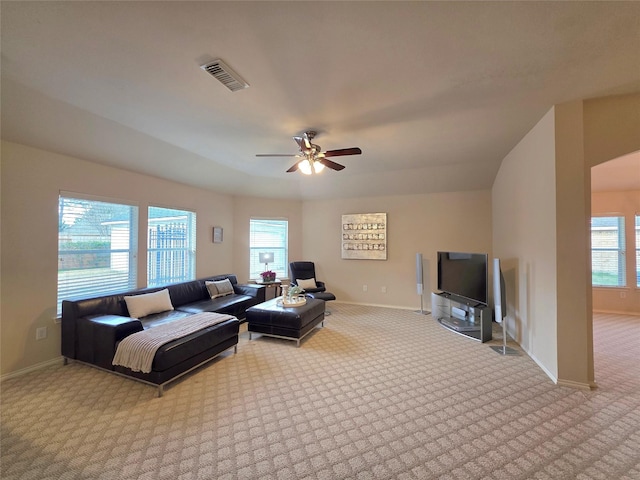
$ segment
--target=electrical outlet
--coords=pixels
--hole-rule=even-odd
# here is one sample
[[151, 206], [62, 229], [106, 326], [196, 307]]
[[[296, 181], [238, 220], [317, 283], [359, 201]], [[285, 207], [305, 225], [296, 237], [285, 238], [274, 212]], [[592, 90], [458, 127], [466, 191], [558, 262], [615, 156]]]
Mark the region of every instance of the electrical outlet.
[[620, 298], [624, 299], [625, 297], [626, 299], [626, 293], [625, 291], [621, 291], [620, 294]]
[[362, 288], [363, 292], [367, 292], [368, 291], [368, 287], [365, 283]]
[[381, 286], [381, 293], [387, 293], [387, 289], [386, 286]]
[[36, 340], [41, 340], [46, 338], [47, 336], [47, 327], [40, 327], [36, 329]]

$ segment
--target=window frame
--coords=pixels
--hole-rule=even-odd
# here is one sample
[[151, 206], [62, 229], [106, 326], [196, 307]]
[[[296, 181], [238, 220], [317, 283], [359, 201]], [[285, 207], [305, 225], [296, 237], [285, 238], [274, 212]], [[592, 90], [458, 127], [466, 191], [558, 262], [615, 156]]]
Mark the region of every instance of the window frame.
[[633, 218], [634, 218], [634, 228], [633, 233], [635, 237], [636, 241], [636, 288], [640, 288], [640, 214], [636, 213]]
[[[281, 217], [251, 217], [249, 220], [249, 278], [253, 279], [260, 280], [260, 275], [265, 269], [264, 264], [259, 262], [259, 253], [264, 252], [274, 252], [274, 261], [269, 263], [268, 269], [276, 272], [277, 279], [288, 278], [288, 268], [289, 262], [288, 258], [289, 240], [289, 219]], [[266, 239], [257, 243], [257, 234], [253, 228], [260, 223], [266, 224], [268, 222], [280, 223], [283, 228], [280, 232], [280, 235], [284, 235], [284, 241], [282, 245], [276, 238]]]
[[[148, 287], [157, 287], [194, 280], [196, 276], [197, 229], [197, 213], [193, 211], [184, 209], [154, 205], [149, 205], [147, 209], [146, 269]], [[151, 211], [155, 209], [157, 214], [164, 214], [164, 216], [156, 216]], [[173, 221], [161, 223], [162, 219], [172, 219]], [[165, 231], [153, 227], [165, 227]], [[162, 242], [166, 245], [158, 245]], [[183, 268], [179, 269], [180, 264]]]
[[[626, 276], [626, 242], [625, 215], [617, 213], [612, 213], [608, 214], [596, 214], [591, 216], [590, 229], [591, 274], [592, 282], [592, 287], [601, 288], [626, 288], [628, 283]], [[615, 254], [615, 260], [609, 260], [617, 263], [616, 271], [612, 275], [617, 277], [617, 283], [596, 283], [594, 279], [596, 275], [603, 275], [607, 273], [604, 268], [597, 269], [595, 262], [597, 257], [603, 257], [595, 253], [603, 254], [608, 252]], [[617, 233], [617, 246], [595, 246], [594, 231], [602, 231], [613, 230]], [[613, 226], [601, 225], [594, 228], [594, 219], [608, 219], [617, 221], [617, 226]], [[606, 258], [598, 261], [601, 262], [606, 262]]]
[[[138, 228], [139, 206], [135, 203], [120, 199], [100, 197], [74, 192], [60, 191], [58, 199], [58, 240], [57, 255], [58, 263], [56, 313], [61, 314], [63, 300], [76, 300], [111, 294], [137, 288]], [[85, 215], [92, 212], [93, 208], [103, 208], [104, 204], [114, 208], [108, 215], [113, 215], [117, 209], [128, 209], [128, 218], [92, 219], [85, 219]], [[85, 226], [78, 224], [76, 233], [64, 236], [64, 232], [75, 227], [76, 222], [93, 222], [100, 222], [100, 226]], [[85, 243], [89, 245], [98, 242], [93, 248], [68, 248], [75, 242], [79, 244]], [[75, 265], [67, 261], [68, 268], [62, 268], [66, 256], [76, 256]], [[109, 248], [99, 248], [99, 244], [107, 241], [107, 231], [100, 232], [101, 228], [108, 229]], [[92, 207], [80, 215], [77, 211], [82, 203]], [[105, 261], [109, 269], [98, 276], [96, 271], [105, 269]], [[120, 226], [120, 235], [113, 229], [116, 225]], [[77, 210], [75, 212], [65, 212], [66, 207]], [[108, 212], [97, 210], [96, 215]], [[113, 269], [114, 262], [120, 266]], [[117, 248], [113, 248], [114, 242], [118, 244]], [[62, 249], [62, 245], [67, 245], [67, 249]], [[96, 270], [92, 276], [90, 270]], [[103, 257], [108, 256], [108, 261]]]

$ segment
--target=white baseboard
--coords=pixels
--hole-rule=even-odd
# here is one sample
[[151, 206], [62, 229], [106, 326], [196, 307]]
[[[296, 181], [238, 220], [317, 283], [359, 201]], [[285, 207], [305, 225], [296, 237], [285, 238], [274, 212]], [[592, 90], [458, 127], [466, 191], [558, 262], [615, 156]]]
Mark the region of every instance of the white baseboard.
[[590, 391], [598, 388], [596, 382], [590, 383], [585, 383], [572, 381], [568, 380], [564, 380], [560, 379], [555, 383], [559, 386], [563, 386], [568, 387], [575, 389]]
[[558, 384], [558, 380], [555, 375], [551, 372], [533, 355], [528, 351], [526, 349], [522, 349], [526, 351], [525, 352], [539, 367], [553, 382], [553, 383], [557, 385]]
[[404, 310], [409, 310], [413, 311], [419, 308], [414, 308], [405, 306], [393, 305], [382, 304], [366, 303], [360, 302], [338, 301], [334, 301], [327, 304], [330, 308], [331, 303], [340, 304], [344, 304], [364, 306], [387, 308], [397, 309]]
[[0, 376], [0, 382], [12, 378], [18, 377], [37, 370], [54, 365], [61, 364], [63, 363], [63, 357], [61, 356], [56, 358], [27, 367], [23, 369]]
[[640, 316], [640, 312], [616, 311], [618, 310], [608, 310], [594, 309], [592, 313], [609, 314], [621, 315], [636, 316]]
[[558, 380], [556, 376], [552, 372], [548, 370], [542, 362], [537, 359], [535, 355], [533, 355], [528, 347], [517, 342], [514, 337], [507, 329], [507, 334], [515, 343], [519, 345], [526, 355], [530, 357], [543, 372], [552, 380], [554, 384], [558, 385]]

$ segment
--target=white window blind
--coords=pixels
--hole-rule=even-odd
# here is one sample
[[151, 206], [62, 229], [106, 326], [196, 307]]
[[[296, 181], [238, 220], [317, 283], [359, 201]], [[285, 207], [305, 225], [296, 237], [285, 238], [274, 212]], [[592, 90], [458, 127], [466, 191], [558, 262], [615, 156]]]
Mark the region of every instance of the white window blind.
[[57, 313], [61, 313], [62, 300], [75, 300], [129, 290], [136, 287], [137, 215], [139, 209], [135, 206], [60, 195], [59, 200], [58, 274]]
[[274, 253], [274, 261], [268, 264], [268, 269], [276, 272], [278, 278], [284, 278], [288, 277], [288, 221], [280, 219], [262, 219], [252, 218], [250, 221], [250, 269], [249, 276], [254, 279], [258, 279], [261, 272], [265, 271], [265, 264], [259, 262], [259, 253]]
[[592, 286], [626, 286], [625, 239], [624, 216], [598, 216], [591, 219], [592, 276]]
[[150, 206], [148, 210], [147, 261], [147, 283], [150, 287], [167, 285], [195, 279], [196, 243], [196, 213], [188, 211]]

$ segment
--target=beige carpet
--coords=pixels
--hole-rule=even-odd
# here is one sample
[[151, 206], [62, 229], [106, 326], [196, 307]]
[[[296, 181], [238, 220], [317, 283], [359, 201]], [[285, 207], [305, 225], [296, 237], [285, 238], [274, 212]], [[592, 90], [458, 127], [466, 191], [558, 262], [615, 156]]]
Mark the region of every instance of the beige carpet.
[[596, 369], [600, 390], [587, 392], [555, 386], [528, 356], [501, 356], [488, 347], [445, 330], [430, 317], [407, 311], [332, 303], [333, 315], [297, 348], [294, 342], [263, 337], [250, 341], [244, 328], [237, 355], [230, 353], [168, 387], [160, 399], [154, 388], [76, 363], [46, 368], [2, 383], [1, 479], [480, 479], [640, 479], [640, 316], [596, 316]]

